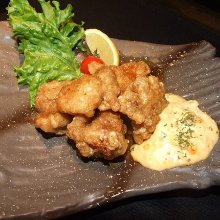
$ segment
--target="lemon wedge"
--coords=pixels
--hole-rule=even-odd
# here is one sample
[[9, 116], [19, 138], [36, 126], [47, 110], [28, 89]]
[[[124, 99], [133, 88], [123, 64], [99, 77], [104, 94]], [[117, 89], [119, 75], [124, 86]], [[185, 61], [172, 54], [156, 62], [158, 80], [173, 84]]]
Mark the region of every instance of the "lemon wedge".
[[101, 31], [97, 29], [86, 29], [85, 32], [86, 37], [85, 40], [89, 48], [92, 53], [97, 53], [102, 60], [108, 65], [119, 65], [119, 54], [118, 50], [113, 42], [106, 34]]

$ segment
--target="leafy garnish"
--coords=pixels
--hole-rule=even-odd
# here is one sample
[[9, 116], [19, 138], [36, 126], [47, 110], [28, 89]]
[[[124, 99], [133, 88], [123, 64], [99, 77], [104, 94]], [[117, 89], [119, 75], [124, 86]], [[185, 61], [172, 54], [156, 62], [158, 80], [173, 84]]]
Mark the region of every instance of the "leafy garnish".
[[25, 85], [29, 85], [31, 106], [34, 107], [37, 92], [40, 85], [51, 80], [59, 80], [59, 81], [75, 79], [81, 77], [80, 65], [75, 56], [74, 49], [82, 47], [82, 41], [85, 36], [83, 26], [75, 23], [71, 18], [75, 15], [72, 11], [72, 7], [69, 3], [66, 8], [62, 10], [60, 8], [59, 2], [55, 1], [52, 2], [43, 0], [38, 0], [43, 11], [39, 13], [29, 4], [28, 0], [10, 0], [8, 8], [9, 22], [13, 29], [14, 37], [18, 39], [20, 43], [18, 48], [20, 52], [24, 53], [24, 61], [21, 67], [17, 67], [16, 71], [19, 83]]

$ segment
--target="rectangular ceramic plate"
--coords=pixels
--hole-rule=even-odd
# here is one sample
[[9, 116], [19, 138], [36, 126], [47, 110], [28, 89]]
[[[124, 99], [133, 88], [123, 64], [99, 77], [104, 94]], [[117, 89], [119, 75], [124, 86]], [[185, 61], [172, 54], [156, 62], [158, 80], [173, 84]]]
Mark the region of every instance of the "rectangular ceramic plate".
[[[0, 143], [0, 217], [19, 216], [33, 218], [60, 216], [88, 209], [109, 202], [137, 195], [141, 195], [183, 188], [199, 189], [220, 184], [220, 142], [217, 143], [209, 158], [192, 166], [177, 168], [160, 172], [147, 169], [132, 161], [129, 154], [122, 160], [106, 163], [99, 161], [84, 160], [78, 156], [74, 144], [65, 137], [45, 136], [35, 129], [31, 121], [31, 112], [29, 105], [27, 89], [18, 88], [16, 77], [12, 67], [19, 64], [19, 56], [14, 50], [15, 42], [10, 38], [11, 32], [6, 22], [1, 22], [0, 29], [0, 41], [1, 45], [0, 60], [1, 64], [0, 73]], [[170, 46], [153, 44], [141, 42], [134, 42], [114, 39], [123, 59], [143, 59], [156, 64], [153, 68], [154, 72], [159, 71], [167, 91], [180, 95], [188, 99], [196, 99], [200, 103], [200, 107], [211, 115], [219, 126], [220, 120], [220, 59], [215, 57], [215, 47], [204, 41], [187, 45]], [[5, 60], [4, 53], [11, 53], [10, 59]], [[4, 71], [7, 64], [11, 70]]]

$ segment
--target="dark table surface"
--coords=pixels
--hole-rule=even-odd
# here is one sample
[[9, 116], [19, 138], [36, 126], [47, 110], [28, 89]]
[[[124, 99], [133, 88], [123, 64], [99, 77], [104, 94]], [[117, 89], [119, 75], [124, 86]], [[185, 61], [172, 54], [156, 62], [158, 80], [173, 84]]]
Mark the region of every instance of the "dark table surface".
[[[175, 1], [169, 0], [165, 1], [141, 0], [105, 0], [107, 1], [95, 0], [91, 1], [87, 0], [62, 0], [60, 5], [64, 6], [68, 3], [72, 3], [74, 7], [75, 17], [76, 22], [85, 21], [84, 28], [96, 28], [101, 30], [114, 38], [150, 42], [162, 44], [183, 44], [195, 41], [206, 40], [212, 43], [217, 48], [217, 56], [220, 56], [220, 28], [219, 24], [220, 20], [220, 1], [209, 1], [209, 5], [206, 1], [189, 1], [185, 0], [181, 1]], [[196, 219], [200, 218], [205, 219], [219, 219], [220, 211], [220, 189], [218, 186], [198, 191], [185, 189], [157, 194], [131, 198], [102, 206], [98, 208], [62, 218], [67, 219], [126, 219]], [[0, 9], [0, 20], [7, 20], [7, 15], [5, 8], [9, 2], [1, 0]], [[38, 8], [36, 0], [29, 1]]]

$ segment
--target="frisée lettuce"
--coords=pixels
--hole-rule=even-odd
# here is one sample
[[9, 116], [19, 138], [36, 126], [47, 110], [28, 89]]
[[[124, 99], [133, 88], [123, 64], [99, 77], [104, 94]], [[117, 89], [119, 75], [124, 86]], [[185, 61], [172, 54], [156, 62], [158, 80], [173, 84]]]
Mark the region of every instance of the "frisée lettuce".
[[18, 78], [18, 82], [23, 85], [29, 85], [30, 98], [31, 106], [34, 107], [37, 92], [40, 85], [51, 80], [59, 80], [59, 81], [76, 79], [81, 76], [80, 65], [76, 59], [76, 55], [74, 51], [77, 48], [82, 48], [82, 41], [85, 37], [83, 25], [76, 24], [72, 19], [74, 15], [72, 11], [72, 7], [69, 3], [66, 8], [62, 10], [60, 8], [59, 2], [53, 1], [38, 0], [41, 6], [42, 12], [38, 12], [29, 4], [28, 0], [10, 0], [7, 10], [8, 10], [9, 22], [13, 29], [14, 37], [18, 39], [19, 45], [18, 50], [24, 54], [24, 62], [20, 67], [16, 67], [16, 73]]

